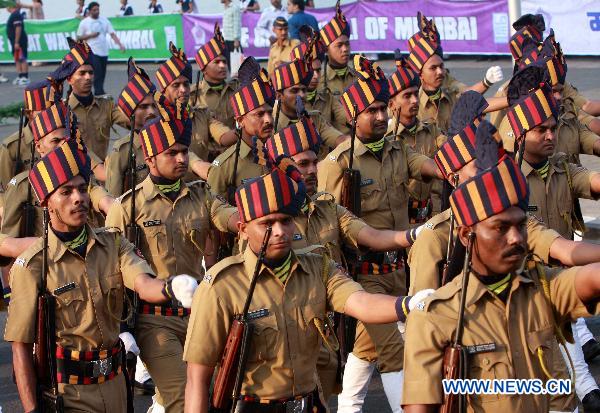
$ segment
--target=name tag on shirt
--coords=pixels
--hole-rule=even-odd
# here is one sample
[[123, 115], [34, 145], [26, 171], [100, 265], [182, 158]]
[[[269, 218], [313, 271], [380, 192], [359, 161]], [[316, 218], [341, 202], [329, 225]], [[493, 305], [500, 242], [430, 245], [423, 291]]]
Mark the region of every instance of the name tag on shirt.
[[470, 346], [466, 346], [466, 351], [467, 349], [468, 354], [472, 355], [475, 354], [483, 353], [496, 351], [496, 344], [494, 343], [486, 343], [484, 344], [478, 344]]
[[370, 185], [374, 183], [374, 180], [372, 179], [362, 179], [360, 185], [361, 187]]
[[302, 237], [303, 239], [302, 234], [294, 234], [293, 237], [293, 241], [297, 241], [302, 239]]
[[527, 210], [529, 212], [536, 212], [538, 211], [538, 207], [535, 205], [528, 205]]
[[53, 291], [54, 295], [57, 296], [62, 294], [68, 291], [75, 289], [77, 285], [75, 282], [71, 282], [63, 286], [59, 287]]
[[268, 309], [261, 309], [259, 310], [253, 311], [248, 313], [247, 318], [249, 321], [258, 319], [266, 317], [270, 314]]
[[161, 225], [161, 223], [162, 223], [160, 219], [156, 220], [151, 220], [143, 222], [143, 226], [147, 228], [147, 227], [151, 227]]

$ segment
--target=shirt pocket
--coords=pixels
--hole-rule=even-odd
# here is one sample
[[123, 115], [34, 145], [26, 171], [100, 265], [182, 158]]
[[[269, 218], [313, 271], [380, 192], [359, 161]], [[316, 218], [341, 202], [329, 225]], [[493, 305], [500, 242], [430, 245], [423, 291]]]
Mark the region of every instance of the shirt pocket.
[[[378, 182], [374, 182], [360, 187], [360, 191], [361, 203], [361, 214], [362, 214], [374, 211], [378, 209], [381, 203], [382, 199], [382, 192], [380, 184]], [[363, 178], [362, 180], [363, 182], [367, 179]]]
[[528, 338], [527, 342], [532, 359], [536, 360], [539, 367], [542, 373], [546, 370], [549, 373], [554, 376], [555, 370], [554, 368], [553, 353], [558, 345], [554, 334], [554, 330], [552, 326], [547, 326], [527, 334]]
[[107, 311], [112, 318], [118, 320], [122, 320], [123, 316], [124, 292], [124, 287], [121, 273], [117, 272], [107, 276], [100, 277], [100, 285], [103, 296], [107, 303]]
[[148, 249], [152, 257], [165, 257], [168, 253], [168, 238], [166, 228], [167, 227], [164, 224], [156, 226], [146, 227], [143, 228], [145, 240], [147, 244]]
[[186, 234], [184, 234], [186, 242], [197, 251], [204, 255], [206, 246], [206, 239], [209, 233], [210, 229], [210, 224], [208, 218], [191, 219], [186, 225]]
[[277, 357], [279, 329], [278, 328], [276, 316], [273, 314], [253, 321], [253, 335], [248, 360], [258, 362], [271, 360]]
[[324, 302], [319, 302], [321, 303], [309, 304], [300, 308], [301, 314], [301, 321], [299, 324], [300, 329], [299, 334], [301, 349], [306, 349], [306, 351], [317, 350], [319, 341], [321, 337], [321, 333], [325, 334], [325, 306]]
[[[469, 379], [488, 380], [507, 379], [512, 377], [508, 363], [508, 357], [504, 351], [496, 351], [492, 352], [488, 352], [471, 355], [468, 361], [469, 369]], [[479, 394], [472, 397], [478, 398], [483, 403], [488, 402], [497, 401], [499, 396], [498, 394]]]
[[80, 319], [85, 311], [85, 305], [83, 292], [78, 282], [75, 287], [68, 291], [55, 295], [57, 306], [56, 312], [57, 316], [57, 320], [62, 320], [65, 329], [77, 327], [80, 323]]

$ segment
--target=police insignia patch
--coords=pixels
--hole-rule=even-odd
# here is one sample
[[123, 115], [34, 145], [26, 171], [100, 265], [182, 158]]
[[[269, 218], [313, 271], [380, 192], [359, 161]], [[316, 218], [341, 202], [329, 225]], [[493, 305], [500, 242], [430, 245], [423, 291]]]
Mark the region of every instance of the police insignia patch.
[[224, 203], [227, 203], [227, 200], [221, 195], [215, 195], [215, 198]]
[[213, 166], [218, 166], [220, 165], [220, 161], [217, 159], [215, 159], [212, 163]]
[[135, 248], [134, 251], [135, 254], [142, 259], [146, 260], [145, 259], [145, 258], [142, 253], [140, 249], [139, 248]]
[[330, 155], [329, 158], [329, 160], [334, 161], [338, 160], [336, 159], [338, 158], [334, 155]]
[[367, 186], [373, 184], [374, 180], [372, 179], [363, 179], [360, 184], [361, 188], [363, 186]]
[[420, 301], [419, 304], [418, 302], [415, 308], [421, 311], [423, 311], [425, 306], [425, 305], [424, 301]]
[[301, 240], [303, 238], [302, 235], [303, 234], [294, 234], [293, 236], [293, 240], [296, 241]]
[[24, 258], [20, 258], [20, 257], [15, 260], [14, 265], [23, 266], [24, 266], [26, 260]]
[[14, 185], [12, 186], [16, 185], [16, 178], [13, 177], [9, 182], [9, 185]]
[[203, 282], [204, 281], [208, 283], [210, 283], [212, 280], [212, 276], [208, 274], [205, 274], [203, 278]]

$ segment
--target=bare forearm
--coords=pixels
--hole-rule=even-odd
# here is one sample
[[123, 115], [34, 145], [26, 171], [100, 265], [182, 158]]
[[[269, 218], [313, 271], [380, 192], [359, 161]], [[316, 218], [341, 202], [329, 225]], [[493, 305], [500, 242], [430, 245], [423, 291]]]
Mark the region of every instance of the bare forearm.
[[600, 277], [597, 276], [600, 271], [600, 263], [596, 263], [580, 267], [575, 277], [575, 290], [580, 299], [585, 303], [596, 303], [600, 298]]
[[237, 135], [234, 129], [229, 131], [221, 135], [218, 140], [220, 145], [228, 147], [231, 146], [237, 142]]
[[600, 140], [598, 140], [594, 142], [593, 149], [593, 154], [597, 156], [600, 156]]
[[147, 274], [139, 274], [135, 280], [135, 290], [139, 295], [142, 300], [152, 303], [163, 303], [167, 301], [167, 297], [162, 293], [165, 282], [162, 280], [152, 277]]
[[406, 235], [406, 231], [378, 230], [366, 225], [358, 234], [357, 240], [360, 245], [368, 247], [376, 251], [388, 251], [402, 248], [406, 248], [410, 246], [409, 242]]
[[33, 352], [33, 345], [31, 344], [14, 342], [12, 343], [13, 361], [13, 365], [15, 377], [20, 398], [25, 412], [28, 412], [36, 408], [36, 379], [32, 356]]
[[211, 163], [204, 161], [200, 160], [197, 160], [191, 164], [191, 168], [193, 172], [201, 178], [201, 179], [206, 180], [208, 179], [208, 172], [211, 166]]
[[491, 97], [486, 99], [488, 103], [488, 107], [484, 110], [484, 113], [494, 112], [499, 110], [506, 109], [508, 106], [508, 101], [506, 97]]
[[550, 251], [550, 256], [565, 266], [578, 266], [585, 265], [597, 262], [600, 262], [600, 245], [586, 242], [576, 242], [559, 237], [551, 244]]
[[432, 159], [430, 159], [423, 163], [423, 164], [421, 168], [421, 176], [426, 179], [429, 178], [435, 178], [442, 179], [443, 181], [444, 178], [441, 172], [435, 163]]
[[16, 238], [9, 237], [3, 240], [0, 244], [0, 256], [16, 258], [20, 255], [31, 245], [39, 238], [34, 237]]
[[600, 100], [587, 100], [585, 104], [583, 105], [581, 109], [589, 114], [593, 116], [600, 116]]
[[208, 413], [209, 390], [210, 382], [214, 368], [194, 363], [188, 363], [187, 370], [187, 379], [185, 393], [185, 413]]
[[589, 122], [590, 123], [586, 126], [593, 132], [598, 135], [600, 135], [600, 119], [594, 118]]
[[389, 323], [398, 321], [395, 305], [397, 297], [380, 294], [372, 294], [362, 291], [352, 293], [346, 302], [344, 312], [349, 315], [363, 322], [377, 324]]
[[463, 92], [471, 90], [472, 91], [479, 92], [477, 93], [484, 94], [488, 89], [488, 87], [482, 82], [484, 81], [480, 81], [466, 88]]
[[93, 170], [93, 171], [95, 178], [104, 183], [106, 180], [106, 170], [105, 165], [102, 163], [96, 166]]
[[15, 31], [15, 44], [18, 45], [19, 43], [22, 31], [22, 30], [21, 26], [16, 26]]

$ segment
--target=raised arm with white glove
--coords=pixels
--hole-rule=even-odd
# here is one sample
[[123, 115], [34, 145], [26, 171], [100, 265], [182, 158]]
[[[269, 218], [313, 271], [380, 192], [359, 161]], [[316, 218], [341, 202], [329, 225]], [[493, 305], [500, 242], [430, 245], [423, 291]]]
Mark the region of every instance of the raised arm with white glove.
[[484, 77], [482, 81], [484, 85], [488, 88], [497, 82], [501, 82], [504, 78], [503, 72], [501, 66], [493, 66], [488, 68]]
[[198, 285], [198, 283], [196, 279], [186, 274], [180, 274], [168, 278], [163, 289], [163, 294], [168, 298], [185, 308], [191, 308], [193, 295]]

